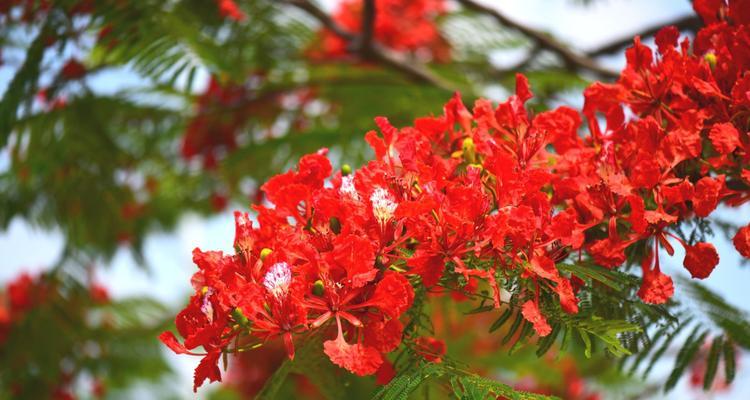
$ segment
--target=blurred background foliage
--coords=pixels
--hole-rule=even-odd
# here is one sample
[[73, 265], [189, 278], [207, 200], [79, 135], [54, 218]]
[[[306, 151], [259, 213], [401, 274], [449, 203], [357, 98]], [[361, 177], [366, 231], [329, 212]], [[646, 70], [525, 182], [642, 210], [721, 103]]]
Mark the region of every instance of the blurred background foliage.
[[[171, 231], [184, 214], [209, 215], [227, 211], [228, 204], [246, 205], [263, 199], [257, 189], [265, 179], [290, 167], [300, 155], [328, 146], [334, 164], [362, 165], [372, 154], [361, 137], [373, 127], [374, 116], [387, 116], [396, 127], [409, 124], [417, 117], [439, 113], [453, 91], [459, 91], [467, 105], [479, 96], [503, 97], [513, 89], [515, 72], [528, 75], [536, 96], [530, 105], [537, 112], [565, 102], [570, 93], [582, 91], [592, 80], [613, 80], [616, 76], [599, 58], [622, 52], [634, 34], [654, 35], [653, 26], [586, 52], [504, 15], [501, 8], [468, 0], [445, 1], [445, 9], [430, 15], [439, 31], [439, 47], [399, 52], [373, 41], [363, 44], [354, 32], [342, 32], [348, 44], [343, 55], [321, 54], [326, 38], [321, 26], [332, 27], [331, 11], [337, 2], [318, 3], [304, 0], [138, 0], [12, 0], [0, 3], [0, 71], [10, 77], [0, 100], [0, 146], [7, 160], [0, 169], [0, 226], [6, 229], [16, 219], [62, 233], [65, 243], [60, 261], [41, 276], [21, 276], [2, 292], [0, 398], [126, 397], [140, 389], [164, 399], [172, 395], [157, 388], [171, 373], [155, 338], [169, 323], [170, 310], [150, 298], [109, 299], [105, 289], [92, 280], [92, 270], [108, 263], [118, 249], [127, 248], [144, 267], [143, 244], [148, 234]], [[445, 365], [458, 365], [471, 357], [470, 370], [492, 374], [525, 390], [541, 391], [567, 398], [595, 398], [600, 389], [647, 397], [656, 388], [634, 383], [633, 373], [650, 369], [678, 332], [694, 330], [685, 341], [691, 354], [683, 356], [674, 369], [684, 373], [688, 363], [703, 356], [714, 371], [719, 362], [718, 349], [702, 356], [699, 350], [711, 326], [716, 326], [717, 347], [728, 361], [737, 337], [750, 347], [749, 326], [721, 319], [727, 311], [741, 313], [704, 288], [696, 286], [689, 296], [706, 310], [707, 317], [688, 320], [665, 336], [670, 314], [642, 312], [651, 319], [629, 322], [665, 340], [658, 347], [645, 335], [620, 336], [625, 330], [604, 333], [592, 346], [606, 346], [607, 336], [630, 351], [646, 345], [646, 354], [617, 360], [600, 351], [587, 360], [580, 348], [592, 350], [585, 334], [572, 337], [571, 328], [557, 327], [551, 340], [528, 347], [513, 346], [528, 328], [510, 309], [466, 316], [476, 305], [458, 311], [436, 301], [420, 311], [437, 318], [435, 336], [450, 340]], [[284, 369], [282, 350], [268, 346], [262, 353], [233, 359], [227, 386], [213, 395], [215, 399], [251, 397], [278, 366]], [[373, 382], [334, 372], [286, 381], [279, 395], [351, 398], [374, 388]], [[439, 388], [467, 387], [473, 378], [412, 387], [413, 396], [441, 396]], [[579, 277], [600, 282], [600, 290], [612, 290], [608, 283], [625, 282], [624, 292], [638, 287], [620, 276], [590, 273]], [[675, 24], [689, 35], [700, 25], [696, 17], [689, 15], [659, 25]], [[310, 366], [301, 362], [288, 373], [332, 370], [332, 364]], [[613, 303], [589, 305], [619, 314]], [[585, 7], [590, 1], [559, 0]], [[19, 309], [18, 296], [31, 302]], [[440, 376], [437, 370], [414, 374]], [[670, 312], [686, 306], [674, 303]], [[343, 393], [329, 393], [335, 385]]]

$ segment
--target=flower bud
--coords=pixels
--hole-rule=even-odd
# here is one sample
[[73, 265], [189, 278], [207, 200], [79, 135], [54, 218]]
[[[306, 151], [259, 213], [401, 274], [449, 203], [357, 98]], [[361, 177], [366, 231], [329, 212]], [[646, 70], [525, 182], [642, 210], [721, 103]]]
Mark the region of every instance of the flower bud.
[[704, 60], [708, 63], [712, 70], [713, 69], [714, 69], [717, 63], [717, 58], [715, 54], [713, 53], [708, 53], [704, 56]]
[[263, 248], [260, 252], [260, 258], [261, 260], [265, 260], [269, 255], [273, 253], [273, 250], [272, 250], [268, 248]]
[[467, 161], [471, 164], [475, 163], [476, 154], [476, 150], [475, 145], [472, 138], [468, 137], [463, 140], [462, 145], [462, 150], [465, 157]]
[[329, 220], [329, 226], [332, 232], [338, 235], [341, 231], [341, 224], [338, 218], [332, 216]]
[[346, 164], [343, 164], [341, 168], [342, 177], [343, 176], [347, 176], [351, 174], [352, 173], [352, 169], [350, 165]]
[[249, 325], [249, 321], [247, 317], [245, 316], [240, 308], [237, 307], [232, 310], [232, 316], [237, 324], [238, 324], [242, 327], [246, 327]]
[[312, 293], [316, 296], [322, 296], [324, 292], [324, 284], [322, 280], [316, 280], [313, 285], [312, 289]]

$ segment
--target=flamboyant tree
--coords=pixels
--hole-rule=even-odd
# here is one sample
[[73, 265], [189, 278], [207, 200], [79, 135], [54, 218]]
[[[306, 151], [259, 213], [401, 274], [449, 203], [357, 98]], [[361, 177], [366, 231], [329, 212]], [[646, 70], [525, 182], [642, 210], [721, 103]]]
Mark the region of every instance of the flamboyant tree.
[[[420, 390], [427, 396], [470, 398], [596, 398], [641, 374], [645, 377], [665, 357], [675, 364], [662, 386], [669, 391], [684, 374], [704, 390], [722, 390], [734, 380], [737, 350], [750, 348], [748, 317], [699, 283], [710, 276], [720, 257], [710, 238], [717, 227], [727, 232], [740, 255], [750, 255], [750, 216], [735, 226], [707, 218], [718, 207], [742, 207], [750, 197], [750, 1], [701, 0], [693, 3], [696, 13], [641, 32], [655, 41], [653, 49], [632, 36], [584, 53], [475, 0], [343, 0], [331, 12], [307, 0], [198, 1], [20, 0], [0, 6], [1, 61], [15, 70], [0, 104], [0, 142], [11, 160], [2, 176], [1, 220], [6, 227], [16, 217], [63, 231], [66, 243], [60, 262], [46, 274], [18, 276], [0, 296], [0, 355], [14, 370], [0, 378], [0, 396], [27, 398], [103, 397], [142, 379], [158, 379], [168, 370], [156, 348], [156, 334], [175, 353], [196, 356], [194, 388], [226, 377], [227, 387], [244, 397], [405, 398]], [[252, 210], [235, 212], [234, 254], [195, 249], [194, 294], [175, 320], [177, 335], [164, 327], [169, 313], [150, 299], [112, 300], [91, 276], [118, 248], [128, 247], [139, 260], [147, 233], [171, 228], [184, 212], [223, 213], [232, 201]], [[111, 71], [137, 75], [138, 85], [104, 92], [93, 82]], [[476, 97], [489, 84], [501, 84], [514, 94], [498, 104]], [[664, 257], [676, 258], [675, 248], [685, 252], [681, 263], [692, 280], [663, 272]], [[498, 66], [489, 52], [504, 48], [524, 49], [519, 63]], [[619, 74], [602, 66], [596, 57], [624, 50], [627, 64]], [[556, 105], [569, 91], [584, 92], [582, 109]], [[628, 387], [634, 395], [654, 389], [645, 384]], [[53, 329], [61, 338], [43, 339]]]

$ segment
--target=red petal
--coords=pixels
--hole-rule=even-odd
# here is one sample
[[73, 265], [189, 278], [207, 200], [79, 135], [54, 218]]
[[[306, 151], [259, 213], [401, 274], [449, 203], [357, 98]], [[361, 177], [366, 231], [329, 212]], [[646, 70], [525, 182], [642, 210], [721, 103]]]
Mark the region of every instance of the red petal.
[[696, 182], [693, 202], [695, 213], [697, 216], [705, 218], [715, 209], [718, 203], [720, 193], [724, 185], [723, 178], [719, 179], [709, 177], [705, 177]]
[[374, 348], [383, 353], [388, 353], [396, 349], [401, 343], [403, 332], [403, 326], [398, 319], [391, 319], [386, 322], [382, 321], [378, 321], [374, 323], [367, 323], [367, 328], [364, 332], [364, 343], [366, 346]]
[[560, 298], [561, 305], [564, 311], [571, 314], [574, 314], [578, 312], [578, 300], [573, 290], [572, 285], [570, 281], [564, 278], [560, 278], [555, 289], [555, 290]]
[[542, 337], [546, 336], [550, 334], [552, 330], [545, 317], [541, 313], [538, 308], [536, 303], [529, 299], [522, 307], [522, 314], [526, 320], [532, 323], [534, 328], [538, 335]]
[[383, 362], [381, 354], [376, 349], [359, 344], [350, 345], [341, 336], [335, 340], [331, 340], [324, 342], [324, 351], [333, 363], [354, 373], [361, 376], [371, 375], [375, 373]]
[[736, 147], [741, 145], [738, 131], [732, 124], [727, 122], [714, 125], [709, 132], [709, 138], [715, 149], [721, 154], [730, 154]]
[[661, 29], [656, 33], [655, 37], [655, 41], [658, 47], [660, 53], [663, 54], [668, 51], [668, 49], [676, 47], [679, 37], [680, 33], [678, 29], [674, 26], [668, 26]]
[[372, 296], [369, 302], [374, 305], [391, 318], [397, 318], [411, 306], [414, 296], [414, 292], [412, 286], [402, 274], [388, 270], [382, 280], [378, 283]]
[[714, 246], [709, 243], [701, 242], [691, 246], [686, 246], [686, 253], [683, 264], [691, 274], [693, 278], [703, 279], [709, 276], [718, 263], [719, 261], [719, 256]]
[[733, 243], [738, 252], [743, 256], [750, 259], [750, 225], [748, 225], [739, 229], [733, 239]]
[[365, 134], [365, 139], [369, 145], [373, 148], [377, 159], [380, 160], [386, 155], [387, 151], [387, 146], [384, 140], [379, 137], [375, 131], [371, 130]]
[[518, 73], [516, 76], [516, 94], [522, 102], [526, 102], [528, 100], [533, 97], [533, 95], [530, 89], [529, 83], [527, 78], [522, 74]]
[[364, 237], [351, 234], [340, 235], [334, 240], [333, 258], [346, 272], [347, 276], [351, 281], [353, 287], [357, 288], [363, 286], [374, 279], [378, 271], [375, 267], [375, 249], [370, 240]]
[[423, 285], [428, 288], [434, 286], [440, 279], [444, 271], [445, 265], [441, 256], [437, 256], [418, 249], [411, 258], [407, 262], [411, 268], [410, 273], [421, 275]]
[[209, 379], [209, 382], [221, 381], [221, 374], [218, 365], [219, 357], [221, 356], [221, 352], [217, 350], [208, 353], [201, 361], [194, 372], [194, 392], [196, 392], [198, 387], [202, 385], [205, 379]]
[[643, 279], [642, 285], [638, 292], [638, 295], [644, 302], [652, 304], [662, 304], [671, 298], [674, 293], [674, 286], [671, 277], [658, 271], [652, 271], [646, 273]]
[[442, 356], [446, 355], [447, 348], [444, 341], [433, 337], [419, 337], [415, 342], [415, 348], [416, 352], [429, 362], [438, 363], [442, 363]]
[[396, 373], [392, 363], [388, 360], [384, 360], [384, 361], [379, 368], [376, 373], [376, 384], [381, 385], [381, 386], [386, 385], [395, 377]]
[[185, 346], [180, 343], [174, 334], [170, 331], [166, 331], [159, 335], [159, 340], [167, 346], [174, 352], [177, 354], [188, 354], [190, 353]]

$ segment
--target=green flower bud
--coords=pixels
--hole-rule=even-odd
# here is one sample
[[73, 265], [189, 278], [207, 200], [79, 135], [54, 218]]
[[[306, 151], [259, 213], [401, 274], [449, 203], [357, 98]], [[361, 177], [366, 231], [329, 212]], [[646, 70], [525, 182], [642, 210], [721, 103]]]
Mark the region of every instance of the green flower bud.
[[231, 312], [232, 316], [237, 324], [238, 324], [242, 327], [246, 327], [248, 326], [250, 322], [246, 316], [245, 316], [241, 310], [241, 309], [236, 307]]
[[462, 144], [462, 148], [463, 154], [468, 162], [472, 164], [476, 162], [476, 150], [475, 145], [472, 138], [468, 137], [463, 140]]
[[265, 260], [269, 255], [273, 253], [273, 250], [268, 248], [263, 248], [260, 252], [260, 258], [261, 260]]
[[341, 230], [341, 224], [338, 218], [332, 216], [329, 220], [329, 224], [331, 231], [335, 233], [335, 234], [339, 234]]
[[341, 168], [342, 177], [343, 176], [347, 176], [351, 174], [352, 173], [352, 169], [350, 165], [346, 164], [343, 164]]
[[316, 280], [313, 285], [312, 289], [312, 293], [316, 296], [322, 296], [324, 292], [324, 284], [322, 280]]
[[705, 61], [708, 63], [712, 70], [715, 67], [717, 63], [717, 58], [715, 54], [713, 53], [707, 53], [704, 57]]

